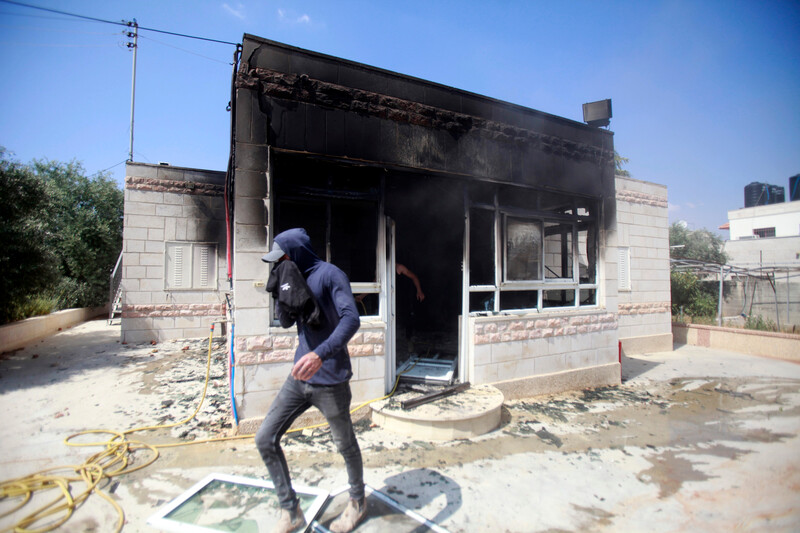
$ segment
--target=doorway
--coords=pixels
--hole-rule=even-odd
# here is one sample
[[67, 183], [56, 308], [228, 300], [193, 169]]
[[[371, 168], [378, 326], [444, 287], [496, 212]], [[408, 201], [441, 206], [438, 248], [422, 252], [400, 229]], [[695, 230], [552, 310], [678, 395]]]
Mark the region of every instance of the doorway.
[[395, 356], [394, 375], [403, 372], [416, 365], [419, 369], [403, 374], [406, 380], [426, 381], [425, 377], [417, 377], [424, 365], [430, 381], [439, 382], [443, 380], [434, 376], [438, 362], [452, 370], [445, 381], [452, 382], [458, 374], [455, 370], [459, 357], [459, 317], [461, 313], [463, 244], [464, 224], [463, 192], [457, 181], [440, 178], [404, 175], [387, 177], [385, 192], [385, 214], [394, 222], [393, 253], [388, 253], [390, 273], [394, 274], [394, 331], [393, 340]]

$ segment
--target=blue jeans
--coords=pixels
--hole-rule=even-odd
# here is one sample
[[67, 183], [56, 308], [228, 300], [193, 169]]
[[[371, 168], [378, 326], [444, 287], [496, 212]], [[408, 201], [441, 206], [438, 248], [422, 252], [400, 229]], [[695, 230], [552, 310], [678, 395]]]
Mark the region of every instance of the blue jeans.
[[339, 452], [344, 458], [350, 486], [350, 497], [359, 500], [364, 499], [363, 465], [360, 449], [354, 432], [349, 410], [352, 396], [348, 382], [330, 386], [313, 385], [289, 376], [271, 406], [255, 437], [255, 443], [272, 479], [281, 507], [288, 510], [295, 509], [298, 502], [296, 494], [292, 488], [289, 470], [285, 457], [280, 445], [280, 439], [299, 416], [313, 405], [323, 414], [329, 424], [333, 440]]

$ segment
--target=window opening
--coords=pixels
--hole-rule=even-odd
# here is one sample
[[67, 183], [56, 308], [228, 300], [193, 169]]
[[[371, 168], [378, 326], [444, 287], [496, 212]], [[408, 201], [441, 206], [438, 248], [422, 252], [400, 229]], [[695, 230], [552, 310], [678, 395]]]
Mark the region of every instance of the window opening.
[[545, 267], [544, 271], [546, 279], [572, 279], [572, 237], [573, 225], [561, 223], [545, 223], [544, 227], [545, 237], [545, 256]]
[[597, 305], [596, 296], [596, 289], [580, 289], [580, 305], [584, 306], [593, 305]]
[[512, 310], [537, 309], [538, 305], [538, 291], [504, 291], [500, 293], [500, 311]]
[[758, 237], [761, 238], [775, 237], [776, 235], [775, 227], [771, 227], [769, 228], [758, 228], [753, 230], [753, 234]]
[[505, 281], [513, 281], [537, 280], [541, 278], [542, 231], [540, 222], [513, 217], [507, 217], [505, 230], [506, 236], [506, 262]]
[[579, 225], [578, 234], [578, 256], [579, 282], [583, 284], [593, 284], [596, 280], [596, 266], [597, 248], [595, 235], [596, 233], [594, 224], [583, 223]]
[[495, 280], [494, 220], [494, 212], [487, 209], [477, 209], [473, 208], [470, 212], [470, 269], [469, 273], [471, 285], [489, 285], [494, 286]]
[[549, 290], [543, 291], [543, 299], [542, 306], [546, 308], [555, 307], [571, 307], [575, 305], [575, 289], [564, 290]]
[[[494, 200], [489, 202], [485, 188], [480, 190], [480, 199], [470, 196], [469, 253], [469, 309], [471, 313], [493, 312], [492, 308], [501, 311], [540, 310], [544, 308], [587, 306], [597, 306], [597, 201], [554, 192], [545, 192], [506, 186], [496, 186]], [[502, 275], [498, 285], [491, 280], [494, 269], [499, 269]], [[494, 245], [499, 240], [502, 244], [501, 255], [496, 257]], [[489, 229], [490, 222], [494, 224], [494, 231]]]
[[470, 292], [469, 296], [470, 300], [469, 308], [470, 312], [486, 312], [490, 313], [494, 311], [494, 306], [495, 292]]
[[314, 252], [322, 259], [333, 263], [348, 275], [361, 317], [379, 315], [379, 295], [381, 288], [379, 283], [377, 246], [378, 236], [378, 206], [376, 202], [335, 199], [300, 199], [289, 197], [276, 201], [275, 234], [296, 227], [303, 227], [309, 235]]

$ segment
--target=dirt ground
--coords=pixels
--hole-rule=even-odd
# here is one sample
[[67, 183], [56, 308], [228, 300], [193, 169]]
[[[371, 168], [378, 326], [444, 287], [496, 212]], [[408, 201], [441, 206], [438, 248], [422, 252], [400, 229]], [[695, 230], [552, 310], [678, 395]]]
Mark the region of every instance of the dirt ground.
[[[492, 433], [472, 439], [440, 443], [408, 440], [362, 421], [357, 425], [367, 483], [451, 532], [678, 531], [799, 531], [800, 519], [800, 364], [685, 346], [670, 352], [623, 358], [623, 385], [506, 402], [501, 426]], [[119, 342], [119, 326], [94, 320], [0, 357], [0, 481], [63, 465], [78, 465], [102, 448], [65, 446], [64, 438], [87, 429], [120, 430], [181, 421], [194, 412], [205, 382], [208, 339], [126, 346]], [[268, 477], [250, 438], [163, 448], [154, 464], [103, 483], [104, 488], [125, 512], [125, 532], [155, 531], [145, 523], [158, 509], [212, 471], [263, 479]], [[196, 441], [229, 434], [230, 426], [224, 339], [214, 339], [207, 396], [196, 419], [177, 427], [136, 433], [128, 437], [152, 444]], [[331, 490], [347, 484], [343, 466], [324, 429], [292, 434], [284, 442], [295, 483]], [[92, 494], [61, 529], [65, 531], [98, 532], [113, 530], [118, 512], [103, 499]], [[130, 455], [134, 467], [148, 460], [150, 451], [141, 448]], [[111, 434], [76, 436], [71, 442], [105, 441]], [[0, 499], [0, 516], [15, 502]], [[11, 517], [2, 517], [0, 531], [13, 524]]]

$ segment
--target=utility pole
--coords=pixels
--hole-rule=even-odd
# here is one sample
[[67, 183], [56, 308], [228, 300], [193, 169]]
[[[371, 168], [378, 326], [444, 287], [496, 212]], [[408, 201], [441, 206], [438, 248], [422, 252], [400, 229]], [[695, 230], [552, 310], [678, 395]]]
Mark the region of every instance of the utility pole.
[[138, 48], [138, 24], [135, 17], [132, 22], [127, 23], [129, 27], [133, 27], [133, 32], [128, 31], [125, 35], [129, 38], [133, 38], [133, 42], [127, 43], [127, 47], [133, 50], [132, 85], [131, 94], [130, 134], [129, 153], [128, 161], [133, 162], [134, 126], [135, 97], [136, 77], [137, 52]]

